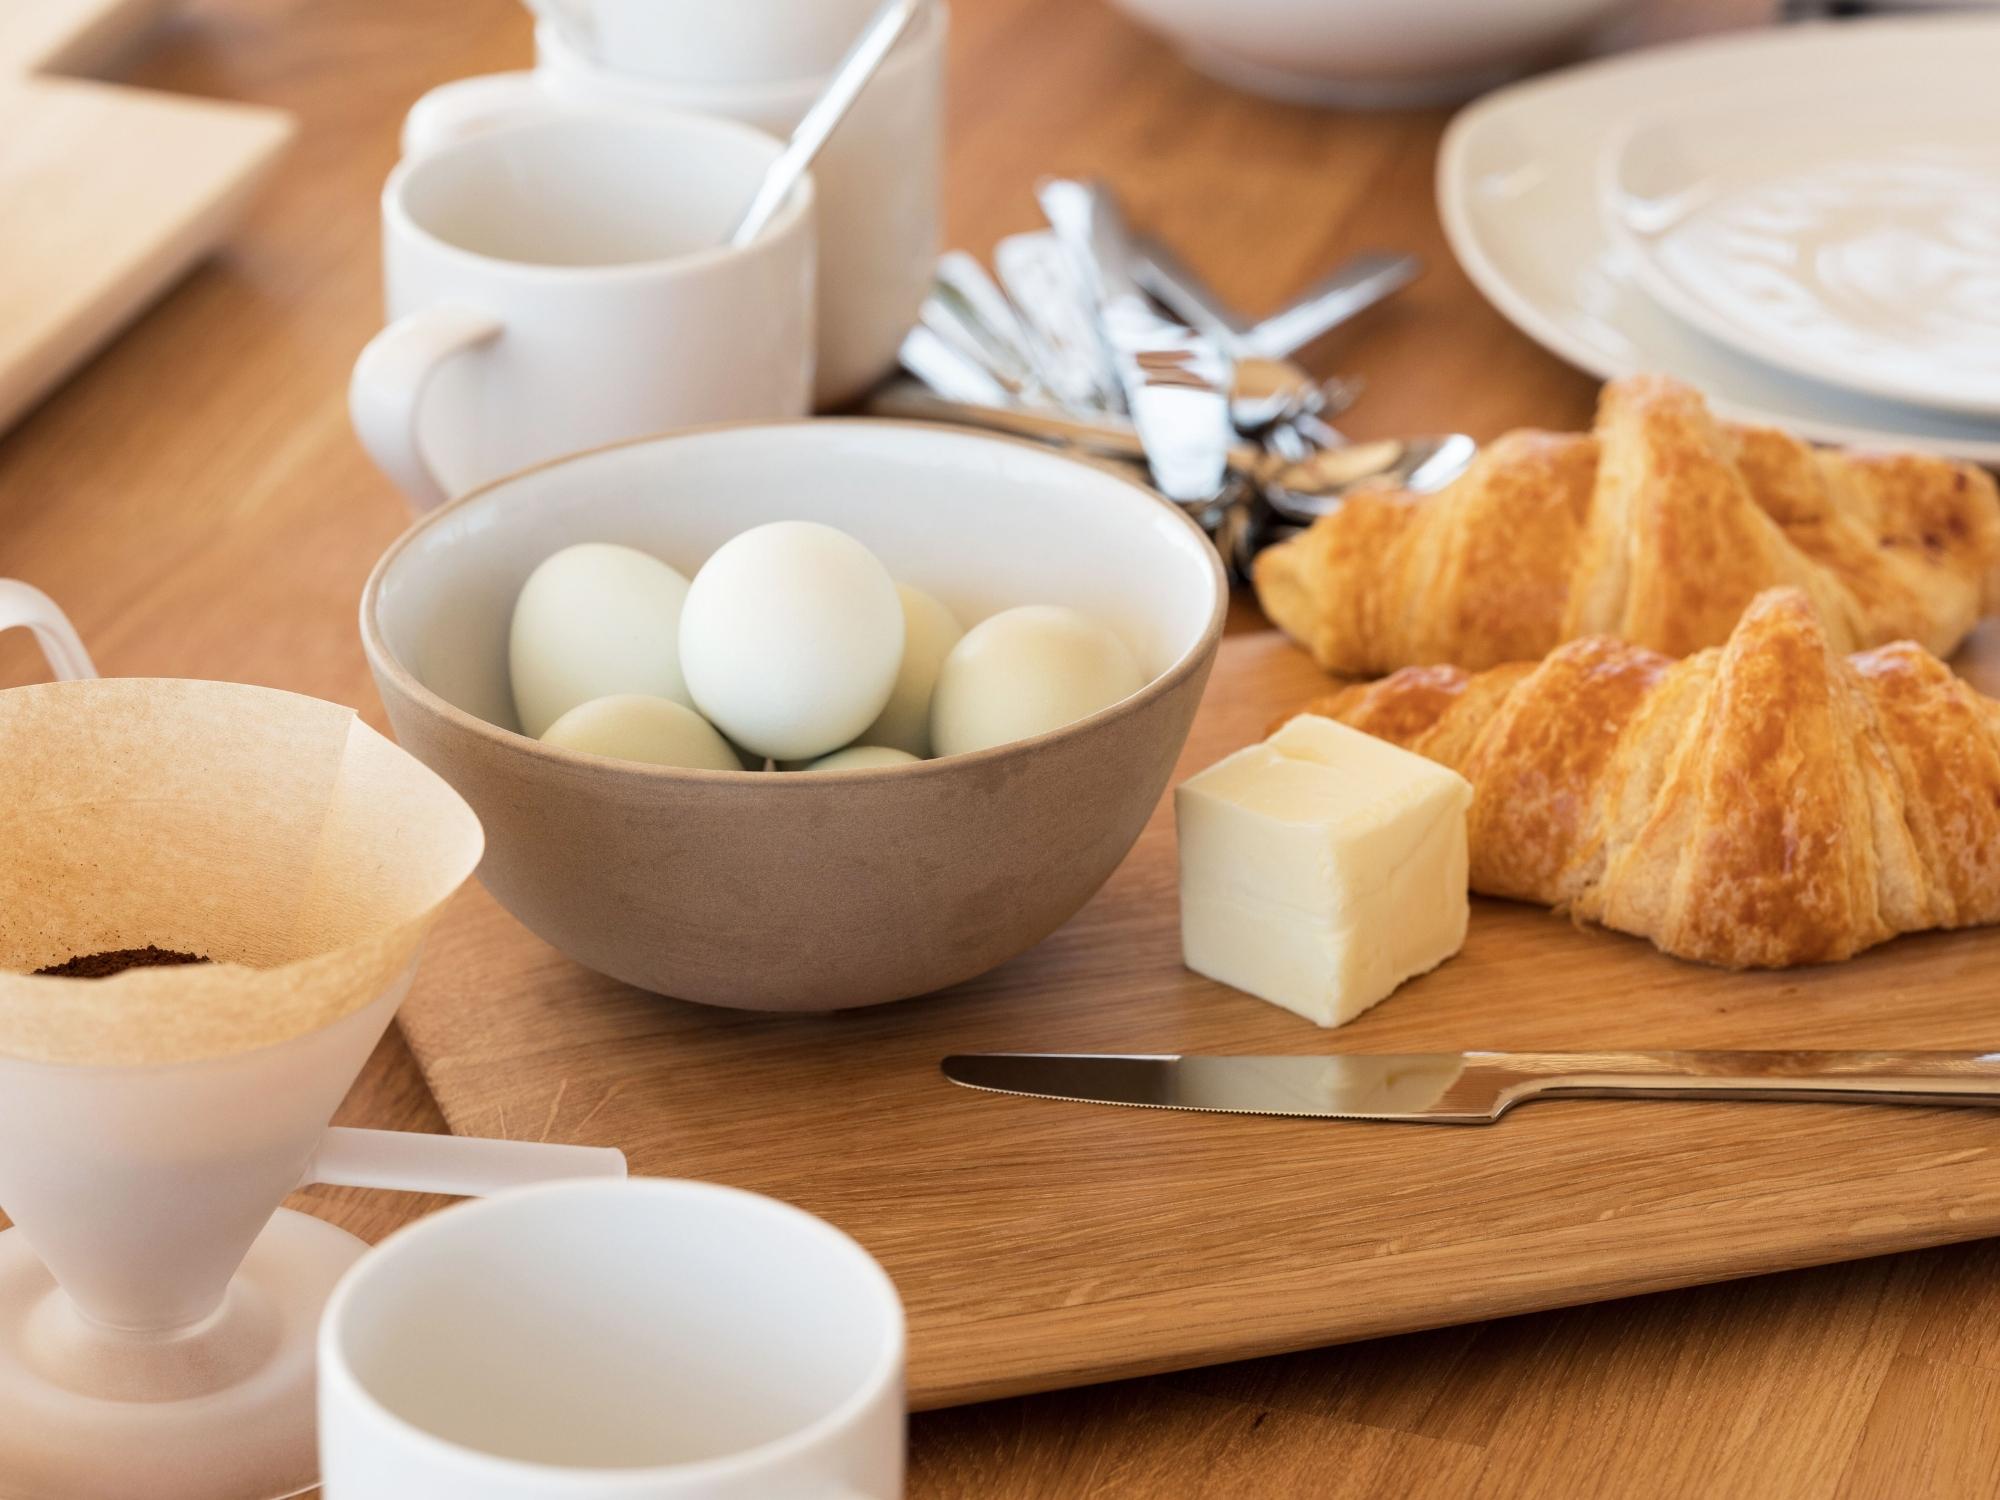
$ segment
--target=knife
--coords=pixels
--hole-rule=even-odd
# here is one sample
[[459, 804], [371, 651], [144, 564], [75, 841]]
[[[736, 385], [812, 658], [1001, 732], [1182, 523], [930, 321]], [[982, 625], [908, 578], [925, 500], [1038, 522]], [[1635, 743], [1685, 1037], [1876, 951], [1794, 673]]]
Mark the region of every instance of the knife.
[[1213, 499], [1224, 483], [1228, 450], [1235, 438], [1229, 407], [1230, 372], [1227, 360], [1210, 340], [1158, 313], [1132, 276], [1135, 253], [1114, 196], [1101, 184], [1049, 178], [1036, 189], [1043, 211], [1096, 299], [1099, 328], [1159, 489], [1178, 504], [1204, 503]]
[[993, 252], [996, 275], [1020, 317], [1042, 380], [1061, 406], [1071, 411], [1123, 414], [1123, 397], [1096, 328], [1088, 294], [1067, 251], [1051, 232], [1039, 231], [1013, 234], [998, 241]]
[[1422, 265], [1414, 255], [1367, 251], [1346, 260], [1291, 304], [1254, 325], [1238, 318], [1167, 243], [1149, 236], [1137, 239], [1135, 278], [1174, 315], [1210, 336], [1230, 355], [1286, 360], [1410, 283], [1419, 273]]
[[1393, 1055], [1239, 1056], [1147, 1054], [1003, 1053], [954, 1055], [944, 1058], [941, 1071], [953, 1082], [975, 1089], [1034, 1097], [1169, 1109], [1283, 1116], [1455, 1124], [1491, 1124], [1514, 1105], [1536, 1097], [1629, 1097], [2000, 1106], [2000, 1052], [1601, 1052], [1568, 1054], [1473, 1051]]

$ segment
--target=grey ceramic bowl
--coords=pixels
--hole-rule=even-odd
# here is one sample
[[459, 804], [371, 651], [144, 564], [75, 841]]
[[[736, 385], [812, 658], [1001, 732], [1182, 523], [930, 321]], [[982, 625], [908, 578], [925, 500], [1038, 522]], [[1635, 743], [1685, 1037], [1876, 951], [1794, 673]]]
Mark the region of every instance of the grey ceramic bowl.
[[[1077, 912], [1127, 854], [1170, 778], [1217, 650], [1228, 594], [1209, 542], [1178, 510], [1123, 476], [1038, 446], [930, 425], [867, 420], [708, 428], [592, 451], [495, 482], [421, 519], [379, 561], [364, 592], [360, 626], [367, 655], [399, 741], [461, 792], [486, 826], [483, 883], [527, 927], [582, 964], [648, 990], [717, 1005], [788, 1012], [850, 1007], [914, 996], [972, 977], [1029, 948]], [[1142, 691], [1086, 719], [1027, 741], [915, 765], [814, 775], [696, 771], [627, 763], [548, 747], [515, 731], [505, 649], [513, 599], [532, 568], [557, 548], [583, 541], [622, 542], [657, 554], [691, 576], [719, 544], [748, 527], [787, 517], [837, 525], [870, 546], [896, 577], [937, 595], [967, 624], [1022, 603], [1071, 604], [1119, 629], [1151, 676]]]

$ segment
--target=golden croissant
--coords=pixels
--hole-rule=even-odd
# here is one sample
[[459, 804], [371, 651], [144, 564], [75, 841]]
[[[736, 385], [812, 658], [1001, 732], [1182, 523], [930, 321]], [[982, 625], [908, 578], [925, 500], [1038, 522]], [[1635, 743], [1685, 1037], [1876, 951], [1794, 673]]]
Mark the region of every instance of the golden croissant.
[[1847, 652], [1906, 638], [1947, 656], [2000, 594], [2000, 500], [1992, 477], [1974, 467], [1922, 455], [1817, 450], [1781, 430], [1718, 423], [1695, 390], [1664, 377], [1645, 375], [1606, 385], [1591, 435], [1516, 431], [1487, 446], [1459, 480], [1430, 496], [1385, 490], [1360, 493], [1298, 537], [1262, 553], [1253, 572], [1263, 610], [1332, 673], [1367, 677], [1410, 665], [1448, 662], [1475, 668], [1542, 656], [1562, 641], [1603, 633], [1677, 656], [1721, 644], [1756, 593], [1776, 585], [1800, 588], [1818, 605], [1835, 649]]
[[1602, 635], [1569, 642], [1541, 661], [1470, 673], [1455, 667], [1417, 667], [1344, 689], [1306, 707], [1453, 767], [1471, 781], [1470, 884], [1478, 893], [1564, 907], [1577, 917], [1650, 939], [1666, 953], [1729, 967], [1775, 967], [1843, 959], [1901, 933], [2000, 922], [2000, 703], [1979, 694], [1922, 647], [1904, 641], [1843, 658], [1805, 592], [1788, 588], [1759, 596], [1724, 645], [1678, 660]]

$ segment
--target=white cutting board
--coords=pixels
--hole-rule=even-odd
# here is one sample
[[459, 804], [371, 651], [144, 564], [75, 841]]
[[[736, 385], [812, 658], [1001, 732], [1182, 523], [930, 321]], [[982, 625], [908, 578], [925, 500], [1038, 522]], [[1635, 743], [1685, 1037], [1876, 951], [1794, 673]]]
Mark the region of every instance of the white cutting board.
[[92, 67], [125, 45], [164, 9], [163, 0], [0, 0], [0, 241], [0, 431], [7, 427], [216, 245], [293, 132], [291, 116], [273, 109], [189, 98], [56, 74]]

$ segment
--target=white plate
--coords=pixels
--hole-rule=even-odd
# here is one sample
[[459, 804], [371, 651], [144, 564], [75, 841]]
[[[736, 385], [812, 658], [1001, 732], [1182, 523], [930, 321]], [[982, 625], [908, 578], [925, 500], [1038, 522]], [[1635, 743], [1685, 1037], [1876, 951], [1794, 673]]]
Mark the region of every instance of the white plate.
[[1848, 88], [1880, 92], [1940, 72], [1959, 77], [1969, 58], [2000, 58], [2000, 18], [1955, 16], [1795, 26], [1725, 36], [1602, 60], [1502, 90], [1461, 111], [1445, 134], [1438, 166], [1439, 208], [1451, 246], [1473, 282], [1518, 328], [1561, 357], [1605, 379], [1645, 370], [1670, 372], [1701, 387], [1725, 416], [1786, 427], [1824, 441], [1924, 449], [2000, 465], [2000, 423], [1883, 401], [1798, 377], [1738, 354], [1676, 317], [1636, 284], [1630, 256], [1616, 245], [1599, 209], [1599, 156], [1607, 143], [1665, 106], [1735, 108], [1766, 101], [1798, 80], [1845, 79]]
[[1629, 249], [1634, 279], [1668, 310], [1743, 355], [1869, 396], [1988, 417], [2000, 415], [2000, 153], [1990, 59], [1964, 56], [1955, 68], [1867, 88], [1835, 72], [1750, 106], [1689, 111], [1673, 107], [1636, 125], [1604, 155], [1602, 210], [1615, 242]]

